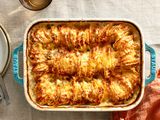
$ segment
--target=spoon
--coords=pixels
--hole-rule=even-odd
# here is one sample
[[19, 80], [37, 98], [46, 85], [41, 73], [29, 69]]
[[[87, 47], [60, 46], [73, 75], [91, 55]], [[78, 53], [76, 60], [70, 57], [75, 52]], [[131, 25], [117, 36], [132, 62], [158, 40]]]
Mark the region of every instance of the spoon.
[[1, 95], [0, 99], [1, 97], [1, 101], [4, 96], [4, 98], [5, 99], [7, 106], [10, 102], [9, 101], [9, 97], [7, 92], [6, 87], [4, 83], [4, 81], [1, 74], [0, 75], [0, 83], [1, 89], [3, 93], [3, 96]]

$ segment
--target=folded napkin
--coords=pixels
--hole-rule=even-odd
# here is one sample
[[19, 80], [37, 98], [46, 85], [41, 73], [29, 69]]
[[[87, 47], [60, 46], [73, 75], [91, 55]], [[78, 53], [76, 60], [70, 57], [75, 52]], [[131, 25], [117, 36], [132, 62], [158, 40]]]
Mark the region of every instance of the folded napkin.
[[156, 78], [153, 82], [146, 86], [143, 98], [140, 104], [135, 108], [131, 110], [123, 112], [113, 112], [113, 120], [160, 120], [160, 68], [157, 72], [157, 74]]

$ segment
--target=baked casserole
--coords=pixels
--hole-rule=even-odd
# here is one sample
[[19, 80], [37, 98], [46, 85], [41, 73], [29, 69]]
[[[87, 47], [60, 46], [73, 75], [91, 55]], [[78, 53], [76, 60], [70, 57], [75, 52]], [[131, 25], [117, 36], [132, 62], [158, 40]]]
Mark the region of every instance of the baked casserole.
[[36, 103], [42, 106], [63, 107], [80, 107], [84, 106], [91, 107], [97, 107], [123, 105], [127, 105], [133, 103], [138, 97], [141, 87], [141, 60], [142, 58], [141, 53], [140, 34], [132, 24], [121, 22], [97, 22], [92, 21], [88, 22], [82, 21], [81, 22], [73, 21], [68, 22], [60, 21], [59, 22], [37, 23], [29, 30], [27, 37], [27, 76], [28, 92], [31, 99]]

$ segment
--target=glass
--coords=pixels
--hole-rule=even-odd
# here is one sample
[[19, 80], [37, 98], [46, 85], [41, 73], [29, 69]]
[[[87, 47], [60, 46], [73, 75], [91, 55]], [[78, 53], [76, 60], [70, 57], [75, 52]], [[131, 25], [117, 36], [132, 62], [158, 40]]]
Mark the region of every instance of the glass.
[[44, 9], [46, 7], [50, 4], [52, 0], [19, 0], [24, 7], [31, 10], [35, 10], [33, 11]]

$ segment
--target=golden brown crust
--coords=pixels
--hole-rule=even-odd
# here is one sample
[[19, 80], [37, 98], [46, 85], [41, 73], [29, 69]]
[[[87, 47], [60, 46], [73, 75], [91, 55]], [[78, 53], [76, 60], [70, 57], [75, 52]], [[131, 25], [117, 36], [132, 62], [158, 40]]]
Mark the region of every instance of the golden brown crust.
[[133, 32], [132, 27], [126, 24], [120, 23], [100, 23], [96, 22], [80, 23], [76, 22], [70, 23], [59, 22], [61, 23], [49, 24], [41, 23], [32, 28], [29, 33], [27, 51], [28, 58], [27, 60], [28, 64], [31, 69], [29, 76], [33, 76], [31, 81], [35, 82], [34, 92], [33, 92], [36, 97], [36, 102], [42, 105], [54, 106], [67, 105], [98, 105], [104, 103], [109, 102], [113, 104], [120, 104], [127, 100], [131, 98], [137, 87], [140, 87], [140, 66], [141, 62], [140, 47], [140, 38], [138, 39]]

